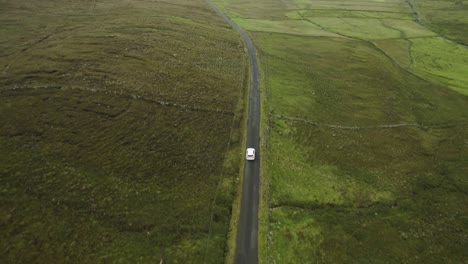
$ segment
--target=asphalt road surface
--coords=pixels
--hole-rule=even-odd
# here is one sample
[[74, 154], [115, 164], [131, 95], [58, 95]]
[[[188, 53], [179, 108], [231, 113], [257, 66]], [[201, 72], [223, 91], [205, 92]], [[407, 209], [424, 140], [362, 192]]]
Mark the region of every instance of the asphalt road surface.
[[258, 226], [259, 187], [260, 152], [259, 145], [260, 109], [260, 94], [259, 85], [258, 66], [255, 46], [246, 32], [231, 20], [216, 7], [211, 1], [207, 0], [208, 4], [228, 23], [240, 34], [246, 46], [250, 62], [250, 87], [247, 132], [247, 148], [255, 148], [256, 152], [256, 159], [253, 161], [246, 161], [244, 172], [243, 186], [240, 217], [238, 225], [238, 230], [236, 242], [236, 248], [235, 263], [244, 264], [253, 264], [258, 263], [258, 252], [257, 248]]

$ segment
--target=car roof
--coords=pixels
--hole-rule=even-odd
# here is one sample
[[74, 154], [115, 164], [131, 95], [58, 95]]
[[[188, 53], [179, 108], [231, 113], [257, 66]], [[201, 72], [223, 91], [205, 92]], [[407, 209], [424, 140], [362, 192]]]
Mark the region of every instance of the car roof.
[[256, 150], [253, 148], [247, 148], [247, 152], [253, 152]]

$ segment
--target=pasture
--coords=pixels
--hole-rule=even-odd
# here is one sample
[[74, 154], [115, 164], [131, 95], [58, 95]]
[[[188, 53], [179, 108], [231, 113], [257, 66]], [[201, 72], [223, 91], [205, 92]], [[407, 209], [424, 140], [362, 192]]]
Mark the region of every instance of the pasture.
[[[465, 80], [467, 50], [424, 24], [418, 23], [410, 5], [405, 1], [263, 1], [253, 2], [230, 0], [224, 2], [225, 10], [235, 12], [235, 19], [249, 30], [258, 49], [263, 76], [263, 115], [262, 198], [260, 220], [260, 262], [265, 263], [458, 263], [465, 261], [466, 236], [463, 232], [467, 227], [464, 217], [468, 212], [465, 208], [468, 165], [468, 87]], [[317, 28], [336, 36], [318, 33]]]

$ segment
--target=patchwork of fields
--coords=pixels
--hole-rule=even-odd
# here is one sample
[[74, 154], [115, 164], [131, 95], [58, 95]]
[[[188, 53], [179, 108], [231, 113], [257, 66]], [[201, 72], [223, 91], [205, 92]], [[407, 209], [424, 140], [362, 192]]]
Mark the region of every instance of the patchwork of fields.
[[233, 198], [242, 161], [241, 147], [244, 92], [247, 74], [247, 63], [242, 43], [237, 34], [202, 1], [57, 1], [6, 1], [0, 4], [0, 167], [0, 263], [161, 263], [220, 263], [224, 261]]
[[[259, 244], [260, 263], [462, 263], [467, 261], [465, 249], [468, 245], [466, 214], [468, 158], [468, 50], [451, 36], [467, 36], [461, 27], [444, 27], [451, 35], [428, 26], [431, 22], [413, 12], [431, 1], [364, 1], [264, 0], [255, 2], [243, 0], [218, 0], [218, 4], [240, 25], [249, 30], [257, 47], [263, 73], [263, 125], [262, 194]], [[467, 8], [456, 11], [467, 16]]]
[[[401, 67], [415, 74], [419, 77], [448, 87], [464, 94], [468, 94], [468, 61], [468, 52], [465, 46], [451, 40], [441, 37], [439, 31], [433, 31], [420, 22], [419, 17], [408, 2], [399, 0], [387, 1], [266, 1], [253, 4], [248, 1], [236, 1], [220, 2], [240, 26], [252, 32], [266, 32], [290, 34], [304, 36], [329, 37], [340, 37], [363, 41], [374, 46]], [[449, 30], [454, 35], [463, 35], [465, 31], [461, 26], [455, 26]], [[467, 8], [456, 11], [458, 15], [468, 17], [468, 12]]]

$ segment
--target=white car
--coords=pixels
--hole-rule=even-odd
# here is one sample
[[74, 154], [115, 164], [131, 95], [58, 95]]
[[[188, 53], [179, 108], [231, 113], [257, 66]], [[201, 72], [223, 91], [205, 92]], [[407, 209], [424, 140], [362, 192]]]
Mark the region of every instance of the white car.
[[247, 148], [246, 153], [246, 160], [255, 160], [255, 149], [253, 148]]

